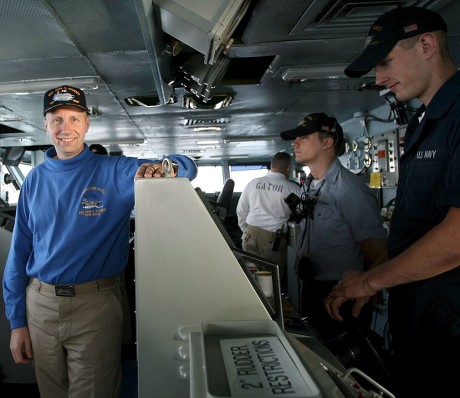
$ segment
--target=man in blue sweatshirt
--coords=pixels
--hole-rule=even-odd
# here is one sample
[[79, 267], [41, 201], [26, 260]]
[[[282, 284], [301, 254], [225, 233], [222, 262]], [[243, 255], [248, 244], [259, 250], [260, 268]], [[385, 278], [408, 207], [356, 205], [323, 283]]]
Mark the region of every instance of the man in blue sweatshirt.
[[[44, 127], [54, 146], [46, 151], [46, 161], [32, 169], [21, 188], [11, 246], [4, 273], [3, 286], [6, 313], [12, 328], [10, 347], [15, 362], [21, 365], [33, 361], [41, 398], [80, 397], [119, 397], [121, 380], [120, 351], [123, 321], [118, 276], [122, 273], [128, 258], [130, 212], [134, 206], [134, 178], [164, 177], [161, 161], [140, 160], [123, 156], [115, 157], [99, 156], [90, 151], [84, 141], [90, 125], [89, 113], [84, 93], [79, 89], [68, 85], [49, 90], [44, 97]], [[194, 161], [186, 156], [170, 155], [173, 165], [173, 175], [193, 179], [198, 171]]]

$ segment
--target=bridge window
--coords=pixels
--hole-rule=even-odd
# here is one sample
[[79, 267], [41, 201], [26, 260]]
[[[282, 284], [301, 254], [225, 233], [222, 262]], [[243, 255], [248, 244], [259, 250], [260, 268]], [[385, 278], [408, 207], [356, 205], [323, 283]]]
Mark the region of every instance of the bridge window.
[[245, 187], [252, 179], [264, 176], [268, 173], [268, 166], [264, 165], [249, 165], [245, 166], [230, 166], [230, 177], [235, 181], [235, 185], [234, 192], [242, 192]]
[[218, 192], [222, 189], [223, 183], [223, 170], [222, 166], [198, 166], [198, 172], [197, 176], [192, 182], [192, 186], [195, 188], [199, 187], [203, 192], [208, 193], [213, 193]]
[[225, 179], [225, 175], [227, 175], [235, 181], [235, 185], [234, 192], [241, 192], [247, 184], [252, 179], [266, 175], [268, 171], [268, 165], [258, 165], [230, 166], [229, 170], [229, 174], [224, 174], [224, 170], [222, 166], [198, 166], [198, 176], [192, 181], [192, 185], [194, 188], [199, 187], [204, 193], [215, 193], [221, 190]]

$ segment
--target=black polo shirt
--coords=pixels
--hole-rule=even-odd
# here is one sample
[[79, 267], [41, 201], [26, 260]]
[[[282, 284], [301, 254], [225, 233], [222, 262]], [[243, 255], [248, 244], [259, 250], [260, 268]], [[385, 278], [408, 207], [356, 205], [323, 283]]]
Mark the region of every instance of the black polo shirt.
[[[395, 209], [392, 219], [388, 244], [390, 257], [395, 257], [407, 248], [444, 219], [450, 207], [460, 207], [460, 73], [458, 72], [441, 87], [427, 107], [422, 106], [411, 120], [406, 131], [404, 146], [404, 152], [400, 160], [400, 173], [396, 198]], [[423, 119], [418, 119], [424, 114]]]

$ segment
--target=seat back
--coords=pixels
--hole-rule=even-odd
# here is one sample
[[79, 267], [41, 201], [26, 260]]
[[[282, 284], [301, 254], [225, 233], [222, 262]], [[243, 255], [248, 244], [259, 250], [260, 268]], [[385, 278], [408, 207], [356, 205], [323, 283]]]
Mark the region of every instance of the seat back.
[[227, 178], [225, 181], [222, 189], [216, 200], [215, 207], [214, 205], [214, 210], [222, 221], [226, 216], [229, 213], [232, 202], [235, 182], [232, 178]]

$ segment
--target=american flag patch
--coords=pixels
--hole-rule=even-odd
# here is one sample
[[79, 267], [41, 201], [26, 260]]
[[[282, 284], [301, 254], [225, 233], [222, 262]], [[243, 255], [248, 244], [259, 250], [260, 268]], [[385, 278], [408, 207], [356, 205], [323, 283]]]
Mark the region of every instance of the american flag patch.
[[404, 27], [404, 32], [407, 33], [417, 30], [418, 30], [418, 25], [416, 24], [412, 24]]

